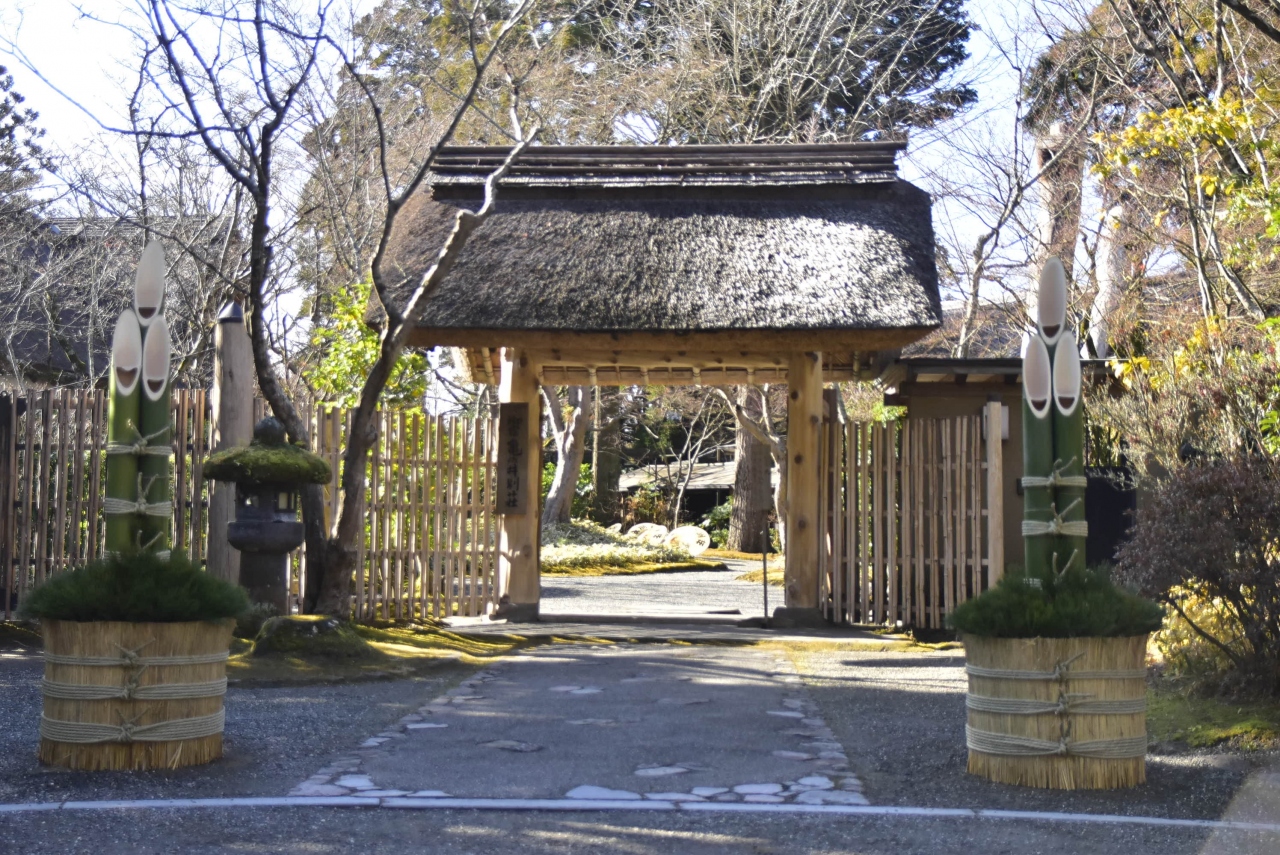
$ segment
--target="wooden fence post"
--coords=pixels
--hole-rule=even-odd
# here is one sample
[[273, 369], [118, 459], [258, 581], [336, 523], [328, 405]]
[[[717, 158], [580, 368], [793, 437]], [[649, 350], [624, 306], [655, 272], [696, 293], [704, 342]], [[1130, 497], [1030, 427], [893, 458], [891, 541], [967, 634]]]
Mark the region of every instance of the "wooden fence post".
[[1002, 450], [1003, 422], [1003, 404], [998, 400], [988, 402], [985, 407], [987, 481], [988, 499], [987, 503], [988, 573], [988, 585], [994, 585], [1004, 574], [1003, 485]]
[[[233, 302], [224, 307], [219, 316], [215, 332], [215, 358], [213, 386], [211, 397], [211, 451], [217, 451], [248, 443], [252, 437], [254, 376], [250, 344], [240, 306]], [[219, 482], [211, 485], [208, 517], [207, 570], [218, 577], [236, 584], [239, 580], [240, 553], [227, 542], [227, 525], [234, 516], [235, 488], [233, 484]], [[199, 484], [193, 486], [192, 495], [199, 496]]]
[[16, 403], [10, 393], [2, 393], [0, 397], [0, 579], [4, 587], [3, 612], [6, 620], [12, 619], [12, 609], [16, 605], [15, 588], [16, 557], [14, 547], [17, 539], [15, 514], [17, 470], [16, 439], [17, 417]]

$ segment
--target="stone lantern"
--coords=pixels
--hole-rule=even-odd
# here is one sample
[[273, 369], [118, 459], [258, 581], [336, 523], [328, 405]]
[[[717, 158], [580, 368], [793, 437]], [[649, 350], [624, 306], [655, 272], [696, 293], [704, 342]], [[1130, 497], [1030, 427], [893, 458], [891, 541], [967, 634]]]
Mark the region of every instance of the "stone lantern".
[[227, 526], [227, 541], [241, 552], [240, 584], [248, 591], [251, 601], [275, 607], [280, 614], [288, 614], [288, 553], [304, 542], [304, 527], [298, 516], [298, 495], [302, 486], [309, 483], [328, 484], [333, 473], [325, 460], [301, 447], [287, 442], [283, 424], [269, 416], [256, 424], [251, 445], [223, 450], [210, 456], [204, 464], [204, 477], [236, 484], [235, 517]]

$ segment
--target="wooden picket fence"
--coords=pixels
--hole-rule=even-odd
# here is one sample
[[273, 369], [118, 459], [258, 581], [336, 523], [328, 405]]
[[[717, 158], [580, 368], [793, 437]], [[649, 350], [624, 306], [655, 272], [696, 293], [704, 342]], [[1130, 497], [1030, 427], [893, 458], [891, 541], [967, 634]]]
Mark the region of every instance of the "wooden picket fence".
[[[379, 435], [369, 467], [364, 506], [365, 525], [358, 556], [351, 616], [361, 620], [403, 620], [439, 616], [483, 614], [495, 599], [496, 521], [494, 512], [495, 422], [488, 418], [437, 417], [388, 411], [379, 414]], [[21, 397], [0, 393], [0, 582], [5, 620], [11, 618], [24, 593], [51, 576], [99, 557], [103, 552], [102, 500], [104, 491], [107, 395], [98, 390], [54, 390]], [[173, 398], [174, 489], [173, 544], [199, 562], [206, 557], [208, 486], [201, 475], [210, 435], [208, 400], [204, 390], [175, 390]], [[337, 408], [314, 408], [302, 413], [312, 426], [313, 448], [333, 464], [335, 481], [326, 488], [327, 525], [332, 526], [342, 499], [335, 479], [351, 414]], [[306, 557], [304, 548], [292, 554], [291, 587], [294, 599], [305, 589]], [[254, 408], [260, 417], [266, 408], [259, 400]]]
[[[364, 503], [365, 535], [359, 546], [352, 613], [360, 620], [400, 620], [483, 615], [497, 602], [496, 419], [379, 412], [378, 439], [372, 451]], [[350, 421], [348, 412], [329, 408], [312, 415], [315, 446], [337, 472]], [[333, 484], [327, 490], [327, 524], [334, 524], [342, 496]]]
[[830, 418], [823, 424], [823, 467], [820, 569], [820, 599], [829, 620], [839, 623], [880, 624], [938, 628], [955, 605], [986, 590], [1003, 572], [1003, 532], [999, 436], [992, 442], [983, 437], [983, 419], [991, 414], [935, 419], [907, 419], [900, 422], [862, 423]]

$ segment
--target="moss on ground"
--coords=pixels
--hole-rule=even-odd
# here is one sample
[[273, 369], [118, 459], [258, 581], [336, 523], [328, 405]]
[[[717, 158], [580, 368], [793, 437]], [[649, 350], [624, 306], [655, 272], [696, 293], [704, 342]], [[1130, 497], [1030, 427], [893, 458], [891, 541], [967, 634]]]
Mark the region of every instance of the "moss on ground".
[[[768, 568], [768, 580], [770, 585], [776, 587], [783, 587], [785, 583], [784, 576], [785, 569], [781, 563], [775, 565], [771, 563]], [[739, 581], [759, 583], [763, 582], [764, 572], [762, 569], [756, 569], [739, 575], [734, 578]]]
[[[417, 624], [393, 624], [367, 625], [339, 622], [339, 627], [327, 634], [289, 633], [286, 640], [274, 640], [264, 645], [262, 637], [252, 642], [233, 640], [227, 676], [239, 685], [276, 685], [353, 682], [401, 678], [450, 666], [476, 666], [516, 650], [545, 644], [570, 643], [608, 644], [613, 642], [594, 638], [528, 637], [514, 633], [479, 637], [458, 634], [439, 627]], [[300, 628], [332, 619], [321, 616], [293, 616], [284, 620]]]
[[38, 650], [42, 648], [42, 641], [38, 630], [33, 624], [10, 622], [0, 622], [0, 649], [11, 649], [15, 648], [27, 650], [32, 649]]
[[593, 577], [597, 576], [638, 575], [658, 573], [669, 573], [726, 569], [721, 562], [698, 559], [689, 559], [684, 561], [646, 563], [642, 562], [622, 565], [607, 564], [603, 565], [570, 566], [558, 565], [543, 565], [542, 574], [549, 576]]
[[[758, 564], [762, 561], [762, 553], [750, 553], [715, 548], [704, 551], [701, 555], [705, 558], [713, 558], [752, 561]], [[784, 558], [780, 553], [770, 552], [769, 559], [771, 565], [775, 563], [781, 564]]]
[[1189, 696], [1163, 686], [1148, 691], [1148, 734], [1154, 740], [1164, 742], [1183, 742], [1192, 747], [1205, 748], [1217, 746], [1249, 750], [1280, 748], [1280, 701], [1272, 700], [1235, 701], [1224, 699]]

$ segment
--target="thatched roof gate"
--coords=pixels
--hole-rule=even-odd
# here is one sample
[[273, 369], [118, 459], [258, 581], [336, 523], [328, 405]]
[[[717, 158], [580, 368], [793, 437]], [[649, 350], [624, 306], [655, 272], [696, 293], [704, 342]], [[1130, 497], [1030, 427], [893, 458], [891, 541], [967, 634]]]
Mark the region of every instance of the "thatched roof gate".
[[[913, 342], [942, 323], [929, 195], [897, 177], [895, 159], [904, 144], [872, 142], [839, 145], [538, 147], [527, 150], [504, 181], [494, 213], [472, 235], [449, 277], [431, 298], [412, 345], [460, 347], [474, 380], [500, 384], [502, 401], [529, 405], [521, 439], [532, 449], [539, 442], [537, 383], [592, 385], [786, 382], [790, 385], [787, 541], [787, 617], [811, 619], [816, 615], [817, 426], [822, 416], [822, 382], [876, 376], [880, 354]], [[387, 256], [400, 281], [392, 299], [405, 300], [434, 259], [459, 206], [479, 206], [485, 178], [506, 158], [505, 148], [452, 146], [437, 159], [430, 188], [404, 209]], [[508, 513], [503, 526], [501, 572], [513, 617], [537, 616], [537, 512]], [[538, 461], [526, 453], [511, 476], [523, 491], [536, 489]]]

